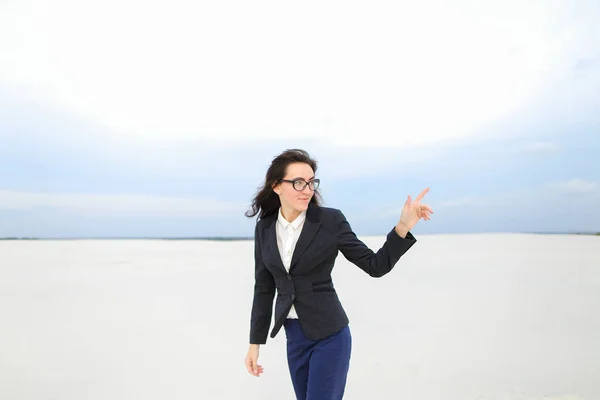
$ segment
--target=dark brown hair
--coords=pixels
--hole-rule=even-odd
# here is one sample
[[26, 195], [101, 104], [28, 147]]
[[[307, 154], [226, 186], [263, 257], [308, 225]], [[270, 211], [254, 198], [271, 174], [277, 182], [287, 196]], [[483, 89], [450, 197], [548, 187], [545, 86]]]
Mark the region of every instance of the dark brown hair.
[[[286, 173], [288, 165], [292, 163], [305, 163], [309, 165], [316, 174], [318, 164], [316, 160], [310, 157], [306, 151], [301, 149], [287, 149], [272, 160], [271, 164], [266, 173], [264, 183], [259, 189], [253, 199], [251, 209], [246, 212], [245, 216], [251, 218], [258, 214], [261, 219], [277, 211], [281, 205], [279, 197], [271, 188], [282, 180]], [[317, 205], [321, 205], [321, 196], [317, 189], [310, 201], [311, 204]]]

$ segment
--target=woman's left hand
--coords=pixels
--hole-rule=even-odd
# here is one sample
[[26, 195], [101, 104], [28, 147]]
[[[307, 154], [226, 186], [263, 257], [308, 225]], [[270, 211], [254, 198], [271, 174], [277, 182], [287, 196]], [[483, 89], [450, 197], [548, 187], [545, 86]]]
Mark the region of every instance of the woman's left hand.
[[414, 201], [411, 200], [411, 196], [409, 195], [404, 205], [400, 219], [397, 226], [398, 230], [404, 231], [404, 230], [408, 231], [412, 229], [420, 219], [430, 220], [430, 217], [433, 211], [427, 204], [421, 204], [421, 200], [430, 189], [426, 188], [416, 197]]

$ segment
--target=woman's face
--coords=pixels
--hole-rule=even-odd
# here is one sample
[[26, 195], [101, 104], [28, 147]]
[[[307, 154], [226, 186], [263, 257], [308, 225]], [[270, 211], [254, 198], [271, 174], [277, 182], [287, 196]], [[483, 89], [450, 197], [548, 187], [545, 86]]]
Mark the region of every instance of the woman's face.
[[[289, 212], [300, 212], [306, 210], [314, 193], [307, 184], [302, 191], [295, 190], [293, 183], [283, 181], [276, 185], [273, 189], [279, 196], [283, 209]], [[306, 182], [309, 182], [315, 178], [313, 169], [307, 163], [290, 163], [287, 168], [283, 179], [288, 181], [297, 180], [302, 180]]]

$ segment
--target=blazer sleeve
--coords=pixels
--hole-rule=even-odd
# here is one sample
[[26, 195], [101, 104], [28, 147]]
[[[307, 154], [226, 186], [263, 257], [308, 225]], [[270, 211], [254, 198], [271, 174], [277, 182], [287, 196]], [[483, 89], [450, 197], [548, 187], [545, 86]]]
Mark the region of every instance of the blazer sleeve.
[[339, 209], [337, 212], [338, 249], [340, 250], [346, 259], [356, 265], [372, 277], [381, 277], [390, 272], [401, 256], [405, 253], [416, 243], [416, 239], [409, 231], [404, 239], [397, 234], [394, 228], [387, 234], [385, 243], [376, 253], [357, 238], [345, 216]]
[[253, 304], [252, 305], [250, 327], [250, 344], [265, 344], [267, 339], [269, 327], [270, 327], [272, 315], [272, 309], [276, 288], [274, 279], [271, 273], [266, 268], [262, 259], [260, 237], [257, 222], [255, 230], [254, 239], [255, 246], [254, 250], [255, 266], [255, 278]]

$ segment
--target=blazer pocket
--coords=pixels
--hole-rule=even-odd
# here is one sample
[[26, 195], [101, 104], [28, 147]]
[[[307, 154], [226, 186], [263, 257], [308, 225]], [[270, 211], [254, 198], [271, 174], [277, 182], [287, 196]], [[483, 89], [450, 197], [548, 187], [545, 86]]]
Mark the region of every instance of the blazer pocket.
[[323, 279], [325, 280], [321, 280], [312, 282], [312, 289], [313, 293], [320, 292], [335, 292], [333, 281], [330, 279]]

